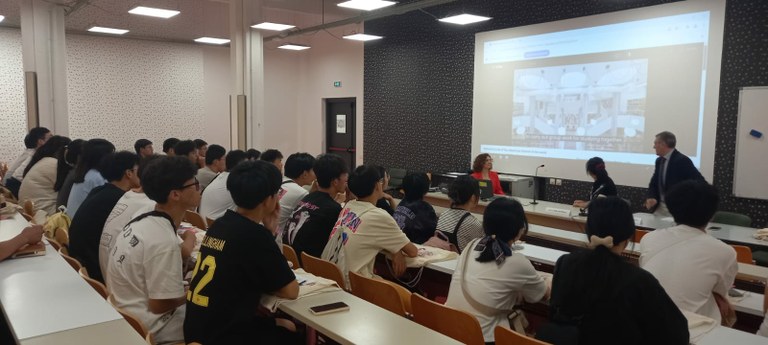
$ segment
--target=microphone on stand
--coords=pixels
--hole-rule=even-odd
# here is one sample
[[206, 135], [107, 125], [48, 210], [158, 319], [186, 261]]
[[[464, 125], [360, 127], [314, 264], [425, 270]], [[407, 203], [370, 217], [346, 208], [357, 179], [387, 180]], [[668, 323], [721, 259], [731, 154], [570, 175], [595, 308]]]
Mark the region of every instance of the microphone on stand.
[[[603, 190], [605, 188], [605, 184], [603, 184], [593, 192], [590, 195], [589, 200], [590, 202], [599, 195], [599, 192]], [[588, 209], [584, 208], [580, 208], [579, 210], [580, 210], [579, 216], [586, 216], [589, 214], [585, 211]]]
[[533, 201], [529, 204], [536, 205], [539, 203], [535, 200], [537, 199], [538, 186], [538, 182], [537, 178], [538, 176], [538, 172], [539, 168], [546, 166], [543, 164], [535, 168], [534, 185], [534, 194]]

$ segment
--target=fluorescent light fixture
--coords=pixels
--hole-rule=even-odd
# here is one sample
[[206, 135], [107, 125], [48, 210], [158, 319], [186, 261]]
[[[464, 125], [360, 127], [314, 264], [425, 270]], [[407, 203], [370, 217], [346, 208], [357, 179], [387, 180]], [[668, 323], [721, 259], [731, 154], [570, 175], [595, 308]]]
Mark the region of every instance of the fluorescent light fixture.
[[439, 19], [439, 21], [444, 22], [455, 24], [464, 25], [484, 21], [491, 19], [490, 17], [479, 16], [470, 14], [462, 14], [458, 15]]
[[282, 49], [291, 50], [295, 50], [297, 51], [309, 49], [311, 47], [307, 46], [294, 44], [284, 44], [278, 47], [278, 48]]
[[250, 27], [257, 29], [267, 30], [274, 31], [282, 31], [296, 27], [294, 25], [280, 24], [278, 23], [264, 22], [259, 24], [253, 25]]
[[341, 7], [361, 10], [370, 11], [394, 5], [397, 3], [393, 1], [375, 0], [351, 0], [337, 4], [337, 6]]
[[230, 39], [215, 38], [209, 37], [201, 37], [194, 40], [194, 41], [199, 43], [214, 44], [220, 45], [225, 44], [230, 42]]
[[0, 22], [2, 22], [3, 21], [5, 17], [2, 15], [0, 15]]
[[129, 13], [134, 14], [154, 17], [163, 18], [167, 19], [177, 15], [181, 12], [180, 11], [163, 9], [140, 6], [138, 6], [128, 11]]
[[359, 34], [347, 35], [342, 37], [345, 39], [361, 41], [366, 41], [375, 40], [383, 38], [382, 36], [363, 34], [357, 33]]
[[129, 30], [112, 28], [111, 28], [95, 26], [94, 26], [90, 28], [86, 31], [92, 32], [110, 34], [122, 35], [130, 31]]

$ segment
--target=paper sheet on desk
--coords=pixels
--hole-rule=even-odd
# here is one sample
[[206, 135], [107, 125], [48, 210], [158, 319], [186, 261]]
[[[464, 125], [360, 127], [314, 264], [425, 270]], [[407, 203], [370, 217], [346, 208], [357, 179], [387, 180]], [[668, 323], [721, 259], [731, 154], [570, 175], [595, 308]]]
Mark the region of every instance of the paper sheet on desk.
[[[297, 299], [322, 293], [342, 290], [335, 281], [313, 275], [304, 271], [303, 269], [295, 269], [296, 280], [300, 282], [299, 295]], [[260, 301], [261, 305], [272, 312], [275, 312], [280, 304], [292, 300], [277, 297], [273, 295], [263, 295]]]
[[715, 320], [705, 316], [699, 315], [689, 311], [681, 310], [683, 314], [686, 318], [688, 322], [689, 333], [690, 337], [690, 343], [695, 344], [705, 335], [719, 325]]
[[406, 266], [412, 268], [417, 268], [425, 266], [430, 263], [452, 260], [458, 258], [458, 253], [437, 248], [415, 244], [418, 250], [418, 254], [415, 258], [406, 257]]

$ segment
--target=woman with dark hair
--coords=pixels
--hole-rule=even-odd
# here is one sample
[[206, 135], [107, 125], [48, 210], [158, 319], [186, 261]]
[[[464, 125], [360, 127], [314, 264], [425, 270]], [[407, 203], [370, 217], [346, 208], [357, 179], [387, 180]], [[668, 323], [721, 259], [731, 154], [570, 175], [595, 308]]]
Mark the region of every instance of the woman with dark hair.
[[386, 211], [391, 215], [393, 215], [396, 207], [397, 208], [398, 204], [394, 197], [385, 191], [389, 185], [390, 180], [390, 176], [385, 167], [374, 165], [372, 167], [377, 170], [379, 174], [383, 177], [383, 186], [385, 190], [383, 197], [378, 200], [375, 206]]
[[33, 202], [35, 209], [44, 211], [49, 215], [54, 213], [56, 209], [56, 196], [55, 185], [58, 181], [57, 170], [57, 153], [64, 150], [66, 145], [70, 143], [70, 138], [56, 135], [52, 137], [44, 144], [36, 150], [29, 163], [24, 171], [24, 175], [19, 191], [19, 201], [23, 202], [29, 200]]
[[[594, 199], [590, 204], [585, 231], [588, 238], [590, 249], [561, 256], [555, 266], [550, 305], [551, 322], [538, 330], [537, 338], [551, 343], [576, 344], [615, 344], [619, 338], [622, 344], [689, 344], [689, 336], [687, 320], [656, 279], [648, 272], [624, 260], [621, 255], [630, 240], [634, 238], [635, 224], [629, 205], [621, 199], [616, 197]], [[566, 333], [570, 335], [569, 339], [562, 339]]]
[[487, 153], [482, 153], [475, 158], [473, 163], [471, 176], [478, 180], [490, 180], [493, 187], [493, 193], [496, 195], [504, 195], [504, 193], [500, 183], [499, 177], [497, 172], [491, 170], [493, 167], [493, 158]]
[[533, 304], [548, 297], [549, 291], [547, 282], [535, 269], [529, 260], [524, 255], [513, 252], [512, 245], [526, 233], [528, 224], [522, 205], [515, 199], [502, 198], [492, 201], [486, 208], [483, 219], [484, 237], [470, 242], [460, 257], [451, 281], [449, 293], [445, 305], [466, 311], [475, 316], [480, 323], [486, 344], [495, 342], [494, 331], [496, 326], [510, 327], [507, 316], [522, 299]]
[[573, 206], [581, 208], [585, 208], [588, 207], [590, 200], [602, 196], [616, 196], [617, 192], [616, 187], [612, 179], [608, 175], [603, 159], [599, 157], [593, 157], [586, 162], [586, 172], [594, 181], [591, 192], [589, 196], [589, 200], [575, 200]]
[[[75, 174], [74, 173], [74, 168], [78, 160], [82, 150], [83, 145], [85, 141], [81, 139], [75, 139], [69, 144], [58, 159], [57, 168], [57, 181], [54, 190], [58, 191], [56, 206], [57, 208], [62, 205], [66, 205], [72, 187], [74, 183]], [[60, 178], [63, 174], [64, 178]]]
[[79, 207], [93, 188], [103, 185], [107, 182], [97, 169], [103, 157], [115, 151], [114, 145], [110, 142], [104, 139], [91, 139], [84, 143], [81, 155], [75, 168], [75, 176], [73, 185], [67, 203], [67, 213], [70, 217], [74, 217]]
[[403, 179], [402, 185], [405, 195], [396, 209], [393, 216], [399, 227], [413, 243], [422, 244], [434, 235], [437, 223], [437, 217], [434, 208], [428, 203], [423, 200], [425, 194], [428, 192], [430, 183], [428, 176], [424, 173], [413, 173], [406, 175]]
[[473, 239], [483, 237], [483, 228], [481, 222], [470, 213], [478, 203], [480, 196], [479, 185], [478, 181], [472, 177], [467, 175], [463, 175], [456, 178], [449, 187], [448, 195], [451, 200], [451, 207], [440, 215], [437, 224], [437, 229], [447, 236], [450, 242], [456, 246], [459, 252]]

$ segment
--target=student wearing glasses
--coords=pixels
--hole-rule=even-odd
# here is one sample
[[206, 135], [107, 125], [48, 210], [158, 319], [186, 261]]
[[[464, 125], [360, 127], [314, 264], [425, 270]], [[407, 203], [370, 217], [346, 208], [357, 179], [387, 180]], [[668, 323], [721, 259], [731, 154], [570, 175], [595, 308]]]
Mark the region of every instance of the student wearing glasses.
[[196, 207], [200, 201], [200, 185], [195, 176], [198, 168], [186, 157], [163, 157], [151, 162], [142, 175], [141, 182], [145, 194], [157, 203], [153, 211], [138, 216], [129, 223], [118, 236], [107, 265], [106, 281], [108, 289], [116, 305], [138, 317], [153, 335], [157, 344], [184, 342], [183, 327], [186, 297], [183, 282], [182, 255], [176, 232], [187, 210]]
[[498, 172], [492, 171], [493, 165], [493, 158], [487, 153], [482, 153], [475, 158], [473, 163], [471, 176], [478, 180], [490, 180], [493, 188], [493, 194], [498, 195], [504, 195], [504, 193], [500, 183]]

